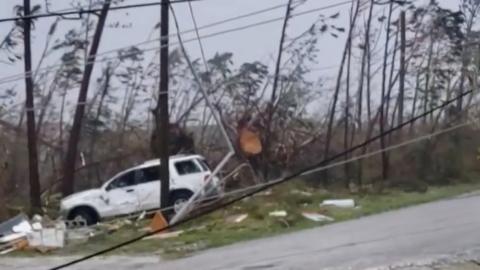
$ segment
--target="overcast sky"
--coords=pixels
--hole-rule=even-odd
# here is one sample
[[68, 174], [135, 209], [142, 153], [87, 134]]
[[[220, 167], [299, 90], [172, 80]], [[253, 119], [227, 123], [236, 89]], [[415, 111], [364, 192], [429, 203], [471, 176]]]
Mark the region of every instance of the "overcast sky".
[[[278, 44], [281, 32], [282, 20], [269, 24], [204, 39], [203, 43], [208, 59], [218, 52], [230, 51], [234, 53], [234, 59], [237, 64], [247, 61], [260, 60], [271, 64], [278, 50]], [[104, 32], [99, 51], [100, 53], [124, 47], [158, 37], [158, 31], [152, 32], [152, 27], [159, 21], [160, 13], [160, 6], [141, 8], [127, 10], [113, 11], [108, 15], [107, 26]], [[287, 3], [287, 0], [204, 0], [194, 2], [193, 6], [197, 21], [199, 26], [255, 11]], [[331, 76], [336, 73], [345, 40], [345, 34], [336, 39], [327, 35], [320, 40], [319, 45], [320, 50], [317, 69], [320, 75]], [[307, 29], [319, 14], [330, 15], [340, 12], [340, 16], [336, 24], [347, 28], [348, 12], [351, 4], [347, 3], [341, 6], [327, 9], [307, 15], [292, 18], [288, 28], [288, 36], [292, 37]], [[278, 8], [266, 13], [199, 31], [200, 35], [204, 35], [283, 16], [286, 8]], [[43, 47], [44, 39], [54, 18], [37, 20], [32, 43], [33, 48], [34, 68]], [[187, 4], [180, 3], [174, 6], [179, 19], [180, 27], [184, 30], [192, 29], [193, 25]], [[297, 8], [293, 14], [344, 2], [344, 0], [307, 0], [306, 3]], [[1, 0], [0, 17], [13, 17], [13, 6], [22, 4], [22, 0]], [[0, 80], [4, 77], [22, 73], [23, 61], [10, 66], [0, 64]], [[71, 8], [71, 0], [50, 0], [52, 10], [59, 10]], [[59, 39], [64, 36], [65, 32], [80, 21], [62, 21], [56, 34]], [[194, 57], [200, 57], [198, 42], [191, 42], [186, 44], [188, 52]], [[438, 0], [445, 7], [456, 9], [459, 4], [460, 0]], [[11, 27], [11, 23], [2, 23], [0, 27], [0, 37], [4, 37]], [[124, 0], [122, 4], [130, 4], [150, 2], [154, 0]], [[152, 42], [141, 47], [152, 48], [158, 47], [158, 42]], [[32, 0], [32, 5], [40, 4], [44, 7], [45, 0]], [[20, 80], [15, 82], [19, 89], [23, 89], [24, 82]], [[118, 22], [126, 27], [114, 28], [109, 26]], [[195, 38], [194, 33], [184, 35], [184, 39]], [[0, 84], [0, 91], [9, 85]], [[173, 23], [171, 23], [171, 32], [175, 31]], [[46, 65], [55, 64], [50, 60]], [[84, 0], [86, 6], [89, 0]], [[41, 13], [46, 12], [42, 7]], [[420, 4], [424, 0], [417, 0]], [[96, 65], [97, 71], [100, 65]]]

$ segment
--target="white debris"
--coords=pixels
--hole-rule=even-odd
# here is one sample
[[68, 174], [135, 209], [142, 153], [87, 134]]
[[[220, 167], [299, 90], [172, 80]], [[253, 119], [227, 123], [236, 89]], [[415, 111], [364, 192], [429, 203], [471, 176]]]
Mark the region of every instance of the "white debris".
[[67, 230], [66, 235], [66, 240], [68, 244], [76, 244], [83, 243], [87, 242], [89, 238], [94, 236], [94, 228], [85, 227], [84, 228], [80, 228]]
[[32, 222], [42, 222], [43, 218], [43, 217], [37, 214], [35, 214], [32, 218]]
[[303, 211], [302, 216], [310, 220], [317, 222], [333, 222], [334, 220], [334, 219], [328, 216], [323, 215], [321, 214], [310, 212], [304, 212]]
[[292, 194], [298, 194], [303, 196], [310, 197], [313, 195], [312, 193], [300, 190], [295, 190], [297, 189], [291, 191]]
[[240, 223], [245, 220], [248, 216], [248, 214], [238, 214], [240, 215], [235, 215], [228, 217], [227, 217], [226, 221], [229, 223]]
[[12, 231], [15, 233], [28, 233], [32, 231], [32, 228], [31, 224], [27, 221], [25, 220], [12, 227]]
[[32, 229], [35, 230], [41, 230], [42, 228], [42, 226], [40, 222], [36, 222], [31, 224], [32, 225]]
[[6, 243], [18, 240], [25, 237], [26, 235], [26, 233], [14, 233], [1, 237], [0, 238], [0, 243]]
[[144, 219], [147, 213], [146, 211], [143, 211], [138, 217], [136, 221], [140, 221]]
[[58, 222], [54, 228], [44, 228], [37, 231], [33, 231], [27, 235], [28, 243], [30, 247], [39, 248], [62, 248], [65, 243], [65, 234], [66, 228], [64, 222]]
[[39, 247], [56, 248], [60, 248], [64, 246], [65, 236], [65, 232], [61, 230], [58, 230], [54, 228], [46, 228], [39, 231], [35, 231], [31, 233], [27, 236], [30, 247]]
[[182, 230], [178, 230], [180, 231], [176, 231], [165, 233], [161, 233], [155, 234], [151, 236], [144, 238], [144, 240], [151, 239], [163, 239], [174, 238], [179, 236], [185, 232]]
[[285, 217], [287, 216], [287, 212], [283, 210], [279, 210], [281, 211], [274, 211], [269, 213], [269, 216], [276, 217]]
[[355, 207], [355, 201], [352, 199], [338, 199], [333, 200], [324, 200], [321, 204], [321, 206], [332, 206], [344, 208], [351, 208]]

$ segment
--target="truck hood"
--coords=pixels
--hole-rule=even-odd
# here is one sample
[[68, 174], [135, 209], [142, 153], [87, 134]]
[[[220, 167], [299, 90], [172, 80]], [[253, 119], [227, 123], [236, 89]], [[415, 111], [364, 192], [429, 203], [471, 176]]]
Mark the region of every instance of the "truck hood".
[[62, 199], [62, 203], [67, 203], [75, 201], [87, 201], [87, 200], [100, 197], [100, 195], [104, 192], [100, 189], [89, 189], [91, 190], [86, 190], [81, 192], [75, 193], [66, 197]]

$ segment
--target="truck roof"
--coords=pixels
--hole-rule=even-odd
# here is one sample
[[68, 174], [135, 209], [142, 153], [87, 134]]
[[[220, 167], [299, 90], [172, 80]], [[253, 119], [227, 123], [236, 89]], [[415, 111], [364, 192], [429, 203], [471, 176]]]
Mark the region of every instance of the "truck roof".
[[[174, 155], [169, 157], [169, 161], [172, 162], [186, 160], [194, 158], [197, 158], [204, 159], [204, 157], [200, 155], [196, 154], [192, 154], [184, 155], [186, 154], [181, 154], [179, 155]], [[136, 169], [149, 167], [153, 166], [160, 165], [160, 159], [151, 159], [153, 160], [148, 160], [134, 167]]]

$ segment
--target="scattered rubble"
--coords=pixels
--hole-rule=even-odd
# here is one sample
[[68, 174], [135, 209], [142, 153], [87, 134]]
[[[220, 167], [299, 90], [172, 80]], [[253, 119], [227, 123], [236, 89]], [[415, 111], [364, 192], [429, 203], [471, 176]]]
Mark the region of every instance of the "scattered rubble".
[[292, 194], [296, 194], [301, 195], [307, 197], [311, 197], [313, 194], [310, 192], [299, 190], [295, 189], [291, 191]]
[[42, 252], [43, 253], [47, 251], [55, 249], [64, 247], [65, 243], [65, 239], [66, 227], [64, 223], [60, 221], [54, 227], [48, 228], [43, 228], [37, 231], [33, 231], [27, 234], [28, 243], [29, 247], [33, 248]]
[[235, 215], [227, 217], [226, 220], [227, 223], [240, 223], [245, 220], [248, 216], [248, 214], [237, 214], [239, 215]]
[[156, 231], [157, 231], [162, 229], [168, 226], [168, 223], [164, 217], [161, 212], [156, 212], [149, 226], [151, 232]]
[[355, 206], [355, 201], [352, 199], [336, 199], [332, 200], [324, 200], [321, 204], [321, 206], [333, 206], [343, 208], [354, 208]]
[[283, 210], [279, 210], [281, 211], [274, 211], [269, 213], [269, 216], [276, 217], [285, 217], [287, 216], [287, 212]]
[[154, 234], [154, 235], [145, 238], [142, 240], [157, 239], [163, 239], [174, 238], [179, 236], [185, 232], [182, 230], [178, 230], [180, 231], [176, 231], [165, 233]]
[[317, 222], [333, 222], [334, 220], [334, 218], [317, 213], [311, 212], [302, 212], [302, 216], [310, 220]]
[[24, 214], [20, 214], [0, 224], [0, 237], [13, 233], [14, 233], [13, 229], [14, 227], [19, 225], [26, 221], [27, 223], [28, 221], [28, 217]]

